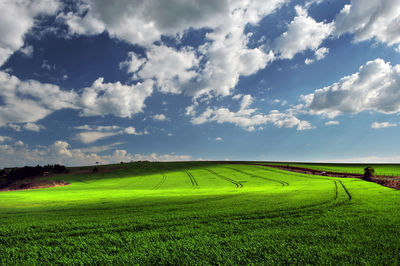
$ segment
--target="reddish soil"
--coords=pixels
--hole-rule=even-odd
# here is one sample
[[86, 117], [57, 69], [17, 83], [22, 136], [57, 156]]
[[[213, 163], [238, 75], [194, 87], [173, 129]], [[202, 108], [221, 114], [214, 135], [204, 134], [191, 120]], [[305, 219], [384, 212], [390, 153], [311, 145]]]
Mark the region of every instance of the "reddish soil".
[[[258, 165], [280, 169], [295, 172], [313, 175], [318, 175], [334, 177], [349, 178], [358, 178], [362, 179], [364, 175], [360, 174], [355, 174], [339, 172], [322, 171], [308, 168], [290, 166], [286, 165], [279, 165], [259, 164], [251, 164], [254, 165]], [[384, 186], [400, 190], [400, 177], [386, 176], [375, 176], [370, 179], [371, 182], [374, 182]]]
[[55, 181], [53, 180], [41, 180], [37, 178], [29, 178], [31, 179], [20, 180], [13, 183], [4, 188], [1, 188], [0, 191], [11, 191], [18, 190], [35, 189], [46, 188], [62, 186], [70, 185], [70, 184], [64, 181], [60, 180]]
[[[18, 190], [35, 189], [46, 188], [71, 185], [69, 183], [62, 180], [46, 180], [40, 179], [43, 177], [33, 177], [31, 178], [23, 179], [15, 182], [4, 187], [0, 187], [0, 191], [11, 191]], [[92, 166], [94, 167], [87, 167], [83, 168], [77, 167], [73, 168], [69, 168], [69, 174], [64, 173], [60, 174], [51, 174], [46, 177], [64, 176], [71, 174], [76, 174], [105, 173], [115, 171], [123, 168], [123, 166], [103, 167], [98, 167]], [[98, 168], [96, 172], [92, 172], [94, 168]]]

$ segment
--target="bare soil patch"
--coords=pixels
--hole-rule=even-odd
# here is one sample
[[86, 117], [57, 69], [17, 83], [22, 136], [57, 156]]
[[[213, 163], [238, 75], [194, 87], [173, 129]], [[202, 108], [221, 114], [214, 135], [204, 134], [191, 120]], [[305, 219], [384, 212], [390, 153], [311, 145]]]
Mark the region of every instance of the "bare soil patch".
[[60, 180], [42, 180], [38, 178], [29, 178], [31, 179], [26, 179], [17, 181], [5, 187], [0, 189], [0, 191], [9, 191], [20, 190], [35, 189], [46, 188], [64, 186], [70, 185], [70, 184], [64, 181]]
[[[32, 189], [49, 188], [53, 187], [66, 186], [71, 184], [67, 182], [62, 180], [44, 180], [42, 175], [36, 177], [28, 178], [19, 180], [7, 185], [4, 187], [0, 187], [0, 191], [10, 191]], [[114, 166], [112, 167], [96, 167], [98, 171], [93, 172], [94, 167], [78, 167], [68, 168], [69, 172], [65, 173], [55, 174], [53, 173], [47, 176], [48, 178], [52, 177], [69, 175], [74, 174], [89, 174], [106, 173], [115, 171], [123, 168], [123, 166]]]

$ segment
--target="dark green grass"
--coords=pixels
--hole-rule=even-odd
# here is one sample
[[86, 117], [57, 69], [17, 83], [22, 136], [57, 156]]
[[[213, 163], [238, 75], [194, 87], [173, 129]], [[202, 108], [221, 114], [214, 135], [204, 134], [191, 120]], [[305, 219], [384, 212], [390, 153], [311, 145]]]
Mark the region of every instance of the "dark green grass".
[[370, 166], [374, 168], [376, 175], [395, 176], [400, 176], [400, 164], [363, 164], [341, 163], [304, 163], [298, 162], [300, 163], [292, 162], [255, 162], [258, 164], [280, 165], [287, 166], [291, 166], [307, 168], [323, 171], [341, 172], [345, 173], [362, 174], [364, 173], [364, 167]]
[[374, 265], [379, 264], [398, 265], [400, 261], [400, 196], [399, 191], [356, 179], [345, 179], [303, 175], [260, 166], [238, 165], [218, 165], [211, 163], [191, 163], [158, 163], [126, 164], [116, 172], [56, 177], [71, 182], [70, 186], [36, 190], [0, 193], [0, 264], [175, 264], [286, 264], [361, 264]]

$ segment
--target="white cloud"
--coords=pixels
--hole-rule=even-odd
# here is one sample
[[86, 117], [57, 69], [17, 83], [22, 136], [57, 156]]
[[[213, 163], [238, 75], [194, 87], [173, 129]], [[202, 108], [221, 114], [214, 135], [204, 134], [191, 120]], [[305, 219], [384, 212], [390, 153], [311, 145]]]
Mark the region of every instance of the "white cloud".
[[42, 0], [20, 1], [13, 1], [7, 0], [0, 3], [0, 34], [1, 38], [0, 45], [0, 66], [4, 64], [10, 55], [24, 46], [24, 36], [34, 24], [36, 17], [40, 15], [48, 15], [55, 14], [61, 4], [56, 0]]
[[[230, 123], [243, 128], [248, 131], [254, 131], [256, 126], [264, 125], [269, 123], [280, 128], [284, 127], [287, 128], [291, 128], [295, 127], [299, 130], [307, 130], [313, 128], [308, 121], [300, 120], [291, 113], [282, 113], [274, 109], [267, 114], [256, 113], [257, 109], [250, 109], [246, 103], [246, 97], [243, 97], [240, 109], [236, 112], [232, 112], [227, 108], [223, 107], [214, 109], [208, 108], [200, 115], [191, 119], [192, 124], [202, 124], [207, 122]], [[241, 107], [245, 106], [245, 108]]]
[[98, 78], [91, 86], [84, 89], [81, 97], [80, 104], [82, 108], [81, 116], [113, 115], [120, 117], [130, 117], [135, 114], [143, 111], [145, 99], [150, 96], [153, 90], [153, 80], [147, 80], [142, 83], [138, 83], [135, 85], [124, 85], [119, 82], [113, 83], [104, 83], [104, 78]]
[[171, 48], [164, 46], [154, 46], [149, 50], [147, 52], [147, 61], [137, 59], [137, 57], [131, 55], [129, 63], [125, 62], [128, 66], [128, 70], [134, 72], [133, 70], [141, 68], [137, 75], [138, 78], [145, 79], [149, 79], [156, 78], [156, 84], [161, 91], [165, 93], [180, 93], [185, 90], [191, 80], [197, 76], [197, 72], [193, 68], [199, 64], [199, 59], [197, 58], [194, 50], [189, 48], [183, 48], [178, 51], [173, 48]]
[[336, 163], [393, 163], [398, 164], [400, 161], [400, 156], [366, 156], [362, 157], [344, 158], [333, 159], [321, 161], [321, 162]]
[[32, 57], [34, 49], [33, 50], [33, 46], [29, 45], [27, 46], [26, 46], [22, 48], [19, 50], [24, 56], [28, 57]]
[[335, 21], [336, 33], [339, 35], [346, 33], [354, 33], [354, 40], [357, 42], [373, 39], [391, 45], [400, 44], [400, 2], [396, 0], [376, 0], [372, 1], [356, 0], [351, 0], [351, 4], [346, 5], [337, 16]]
[[71, 149], [70, 144], [64, 141], [57, 141], [48, 146], [42, 146], [34, 148], [30, 148], [24, 144], [18, 146], [14, 145], [0, 145], [0, 153], [4, 156], [0, 156], [0, 168], [18, 166], [43, 164], [57, 164], [55, 163], [71, 166], [93, 165], [97, 162], [104, 164], [109, 163], [116, 163], [122, 161], [126, 162], [131, 161], [145, 160], [154, 161], [187, 161], [192, 159], [191, 157], [186, 155], [164, 154], [157, 154], [155, 153], [146, 155], [138, 154], [131, 154], [125, 150], [121, 149], [114, 150], [112, 153], [104, 155], [100, 153], [109, 150], [121, 143], [116, 143], [104, 146], [95, 146], [84, 149]]
[[0, 142], [3, 143], [1, 142], [6, 142], [12, 140], [12, 138], [7, 136], [0, 136]]
[[319, 49], [315, 51], [315, 54], [316, 60], [320, 60], [326, 57], [326, 56], [329, 52], [329, 48], [325, 47], [323, 47], [319, 48]]
[[326, 56], [329, 52], [329, 48], [324, 47], [320, 47], [322, 48], [317, 49], [314, 54], [315, 55], [315, 59], [311, 59], [309, 58], [305, 59], [305, 64], [307, 64], [307, 65], [319, 60], [321, 60], [326, 57]]
[[133, 73], [137, 72], [140, 68], [146, 61], [146, 59], [144, 58], [138, 58], [136, 54], [133, 52], [129, 52], [128, 55], [128, 57], [126, 61], [120, 63], [120, 65], [119, 65], [121, 69], [126, 68], [127, 72], [129, 73]]
[[[188, 1], [173, 0], [163, 1], [150, 0], [146, 1], [124, 1], [123, 5], [110, 4], [99, 0], [87, 0], [82, 4], [81, 15], [69, 14], [61, 16], [69, 25], [71, 31], [78, 34], [96, 34], [106, 30], [114, 37], [147, 47], [146, 58], [139, 58], [130, 52], [127, 60], [119, 66], [127, 68], [127, 72], [133, 72], [133, 79], [154, 79], [158, 88], [164, 93], [184, 93], [191, 96], [202, 94], [212, 93], [225, 96], [230, 94], [238, 82], [240, 76], [247, 76], [253, 74], [262, 69], [275, 58], [273, 51], [268, 51], [261, 43], [258, 47], [248, 48], [250, 34], [244, 34], [246, 25], [258, 23], [261, 19], [281, 6], [286, 0], [270, 0], [267, 4], [260, 0], [242, 0], [202, 1], [198, 0]], [[175, 36], [178, 42], [184, 31], [192, 28], [197, 29], [206, 27], [214, 30], [206, 36], [207, 42], [196, 51], [189, 47], [183, 47], [178, 50], [161, 45], [154, 45], [155, 41], [159, 40], [161, 35]], [[204, 64], [198, 64], [202, 59]]]
[[160, 39], [161, 34], [170, 35], [174, 35], [178, 33], [183, 33], [184, 29], [193, 28], [213, 27], [216, 24], [220, 24], [224, 21], [224, 17], [228, 15], [227, 0], [218, 1], [206, 0], [183, 1], [177, 0], [173, 0], [159, 1], [155, 0], [141, 1], [119, 0], [118, 4], [109, 1], [95, 0], [82, 0], [79, 14], [69, 13], [59, 17], [65, 20], [71, 32], [75, 34], [97, 34], [107, 30], [110, 35], [119, 39], [144, 46], [148, 46]]
[[216, 141], [222, 141], [222, 138], [220, 137], [215, 138]]
[[386, 128], [391, 127], [397, 127], [397, 123], [383, 122], [374, 122], [371, 124], [371, 128], [376, 129]]
[[165, 121], [169, 119], [163, 114], [155, 114], [157, 115], [153, 115], [153, 119], [159, 121]]
[[128, 127], [124, 129], [124, 133], [131, 135], [142, 135], [147, 133], [145, 132], [146, 133], [136, 131], [136, 129], [135, 128], [131, 126], [132, 127]]
[[15, 142], [14, 145], [18, 147], [22, 147], [26, 145], [25, 144], [23, 141], [19, 140]]
[[275, 45], [276, 49], [280, 54], [280, 58], [287, 59], [291, 59], [298, 53], [300, 53], [309, 49], [315, 51], [317, 57], [325, 56], [328, 51], [327, 48], [318, 51], [318, 49], [324, 39], [331, 35], [334, 28], [332, 23], [316, 22], [312, 17], [308, 16], [307, 10], [299, 6], [295, 6], [297, 15], [288, 26], [288, 30], [275, 40]]
[[306, 58], [305, 60], [305, 64], [310, 65], [308, 64], [312, 64], [315, 60], [314, 59]]
[[20, 132], [22, 130], [20, 125], [10, 123], [6, 125], [8, 127], [14, 130], [15, 131]]
[[392, 114], [400, 112], [400, 92], [398, 88], [400, 87], [400, 65], [391, 66], [390, 62], [386, 62], [380, 58], [375, 60], [367, 62], [366, 64], [360, 67], [359, 72], [349, 76], [344, 77], [338, 82], [326, 87], [317, 90], [313, 93], [306, 95], [302, 95], [301, 99], [305, 102], [305, 106], [308, 112], [312, 114], [323, 115], [332, 118], [344, 113], [355, 114], [363, 111], [370, 110], [387, 114]]
[[140, 136], [141, 135], [147, 135], [148, 133], [147, 131], [141, 132], [138, 131], [132, 126], [126, 128], [122, 128], [119, 126], [114, 125], [110, 126], [97, 126], [83, 125], [75, 127], [75, 129], [85, 131], [76, 134], [76, 139], [85, 144], [92, 143], [104, 138], [110, 137], [112, 136], [124, 134]]
[[90, 131], [86, 132], [82, 132], [77, 134], [76, 136], [79, 141], [86, 144], [95, 142], [101, 139], [116, 135], [120, 134], [118, 133], [120, 132], [105, 132], [93, 131]]
[[31, 131], [38, 132], [46, 127], [43, 127], [45, 126], [34, 124], [36, 123], [27, 123], [24, 125], [24, 129]]
[[329, 121], [325, 122], [326, 127], [327, 126], [334, 125], [339, 125], [340, 123], [341, 122], [337, 121], [331, 120], [333, 121]]
[[233, 96], [232, 99], [237, 100], [238, 100], [244, 95], [242, 94], [237, 94]]
[[54, 111], [66, 108], [76, 108], [77, 94], [72, 91], [63, 91], [56, 85], [40, 83], [40, 82], [32, 80], [22, 81], [16, 77], [0, 70], [0, 96], [3, 100], [3, 103], [0, 107], [0, 126], [4, 126], [8, 123], [33, 123], [45, 117]]
[[197, 107], [195, 105], [191, 105], [185, 108], [185, 115], [190, 116], [188, 115], [193, 116], [196, 114], [195, 108]]

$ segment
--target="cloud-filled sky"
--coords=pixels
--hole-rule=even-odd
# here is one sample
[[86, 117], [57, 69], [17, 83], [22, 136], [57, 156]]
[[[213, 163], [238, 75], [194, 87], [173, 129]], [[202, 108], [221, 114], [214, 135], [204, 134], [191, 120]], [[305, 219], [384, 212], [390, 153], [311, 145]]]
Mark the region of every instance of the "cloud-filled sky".
[[79, 165], [137, 160], [242, 160], [400, 162], [400, 144], [398, 140], [400, 120], [400, 2], [396, 0], [308, 0], [304, 1], [292, 0], [146, 0], [0, 0], [0, 167], [57, 163]]

